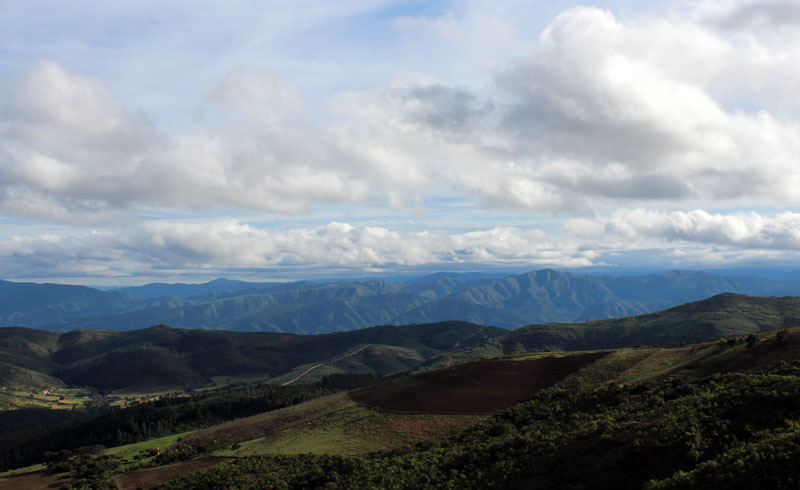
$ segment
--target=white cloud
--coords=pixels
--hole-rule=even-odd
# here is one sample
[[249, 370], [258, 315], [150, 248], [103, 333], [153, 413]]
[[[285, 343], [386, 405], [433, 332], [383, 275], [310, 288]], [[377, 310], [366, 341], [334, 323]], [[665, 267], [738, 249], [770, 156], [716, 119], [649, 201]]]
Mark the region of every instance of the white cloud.
[[[654, 249], [674, 257], [703, 257], [724, 262], [719, 253], [794, 253], [797, 241], [794, 214], [719, 214], [714, 209], [795, 208], [800, 194], [800, 38], [796, 2], [706, 0], [665, 15], [575, 7], [553, 16], [542, 30], [541, 6], [484, 1], [381, 10], [392, 2], [353, 1], [334, 7], [309, 3], [252, 7], [249, 16], [219, 3], [183, 16], [188, 4], [172, 5], [154, 24], [146, 24], [136, 4], [100, 9], [91, 17], [121, 28], [116, 37], [87, 27], [79, 13], [89, 5], [78, 2], [61, 23], [40, 8], [30, 26], [53, 25], [51, 44], [41, 36], [27, 50], [13, 47], [33, 35], [0, 19], [0, 47], [15, 54], [0, 66], [0, 214], [74, 225], [76, 231], [44, 238], [34, 234], [3, 243], [6, 257], [24, 256], [58, 270], [183, 268], [318, 267], [412, 267], [426, 264], [547, 262], [564, 266], [601, 263], [611, 251]], [[318, 220], [320, 207], [336, 222], [360, 215], [436, 215], [440, 221], [405, 229], [343, 225], [270, 230], [248, 226], [235, 219], [207, 225], [146, 222], [144, 216], [226, 216], [266, 212], [271, 219], [304, 212]], [[507, 224], [506, 215], [552, 215], [554, 222], [595, 213], [598, 220], [571, 220], [561, 235], [473, 225], [484, 231], [444, 233], [447, 209], [441, 202], [453, 203]], [[82, 26], [68, 50], [57, 49], [75, 26]], [[192, 123], [172, 125], [162, 113], [172, 111]], [[107, 61], [107, 65], [78, 59], [82, 52]], [[87, 222], [99, 227], [100, 235], [80, 232]], [[167, 54], [146, 59], [135, 52], [163, 52]], [[615, 243], [597, 243], [597, 232]], [[8, 13], [27, 9], [19, 2]]]
[[732, 266], [778, 262], [800, 256], [800, 213], [759, 214], [754, 212], [714, 213], [703, 210], [667, 212], [645, 209], [634, 209], [590, 218], [570, 219], [561, 227], [499, 225], [471, 231], [451, 231], [435, 223], [422, 232], [414, 225], [351, 224], [343, 222], [291, 227], [258, 227], [233, 219], [194, 221], [156, 220], [133, 226], [102, 231], [54, 230], [44, 233], [13, 236], [0, 241], [0, 267], [6, 277], [34, 278], [67, 277], [87, 277], [99, 283], [136, 277], [138, 281], [172, 277], [233, 275], [251, 280], [273, 277], [302, 278], [416, 270], [501, 268], [520, 270], [553, 267], [561, 268], [646, 266], [650, 268]]
[[800, 251], [800, 214], [789, 212], [767, 215], [754, 212], [740, 212], [727, 214], [713, 213], [703, 210], [666, 212], [643, 209], [617, 211], [609, 217], [602, 217], [595, 219], [574, 219], [567, 224], [567, 230], [579, 236], [602, 236], [614, 240], [622, 240], [637, 243], [642, 247], [675, 242], [697, 243], [705, 245], [715, 245], [739, 249]]
[[[303, 117], [299, 89], [263, 67], [233, 70], [210, 88], [210, 98], [239, 111], [245, 118], [229, 117], [181, 134], [161, 134], [140, 115], [124, 108], [97, 79], [70, 73], [55, 63], [38, 63], [7, 94], [0, 170], [5, 178], [4, 212], [31, 217], [50, 200], [69, 211], [159, 208], [221, 209], [230, 207], [281, 212], [310, 212], [315, 201], [401, 205], [428, 197], [459, 195], [489, 207], [516, 208], [545, 214], [610, 208], [624, 203], [655, 205], [688, 201], [698, 206], [793, 205], [800, 194], [800, 122], [783, 112], [730, 110], [714, 95], [721, 78], [768, 98], [769, 87], [749, 75], [736, 75], [734, 67], [758, 64], [758, 49], [741, 51], [735, 41], [692, 20], [643, 17], [618, 18], [603, 9], [579, 7], [561, 13], [541, 34], [539, 44], [529, 56], [511, 64], [481, 91], [444, 84], [408, 84], [335, 96], [330, 119], [315, 122]], [[771, 79], [790, 69], [770, 62]], [[448, 25], [462, 20], [447, 16]]]
[[284, 229], [257, 228], [232, 219], [206, 222], [149, 222], [137, 227], [107, 231], [54, 233], [9, 238], [0, 242], [0, 265], [7, 277], [47, 277], [51, 274], [69, 276], [92, 275], [103, 279], [125, 274], [155, 277], [164, 271], [189, 273], [193, 271], [257, 270], [256, 276], [273, 275], [288, 271], [306, 274], [329, 270], [365, 271], [380, 268], [392, 269], [412, 267], [459, 265], [466, 266], [547, 266], [570, 267], [591, 265], [598, 256], [595, 251], [578, 249], [573, 243], [550, 239], [540, 231], [501, 227], [462, 233], [398, 231], [385, 227], [332, 222], [322, 225]]
[[698, 3], [695, 7], [695, 15], [701, 19], [729, 29], [746, 29], [750, 28], [767, 29], [780, 28], [800, 24], [800, 4], [793, 0], [707, 0]]
[[[336, 102], [349, 116], [345, 132], [355, 148], [380, 148], [382, 159], [367, 151], [364, 157], [387, 175], [415, 175], [415, 182], [436, 185], [422, 190], [434, 193], [443, 189], [472, 197], [488, 207], [518, 208], [543, 213], [606, 209], [621, 205], [660, 205], [687, 201], [695, 206], [794, 205], [800, 192], [800, 122], [787, 107], [797, 100], [797, 84], [789, 88], [795, 66], [800, 66], [800, 58], [788, 50], [783, 57], [796, 63], [764, 63], [756, 43], [743, 50], [738, 41], [686, 18], [618, 17], [597, 8], [574, 8], [559, 15], [542, 34], [539, 47], [498, 74], [494, 83], [479, 91], [439, 83], [401, 86], [367, 92], [350, 93]], [[448, 16], [441, 21], [449, 25], [457, 20]], [[763, 99], [763, 107], [745, 107]]]
[[0, 127], [0, 210], [6, 214], [68, 222], [99, 222], [110, 215], [151, 208], [212, 209], [231, 207], [296, 213], [309, 211], [314, 200], [337, 202], [357, 202], [369, 199], [371, 185], [352, 170], [345, 149], [338, 149], [323, 132], [282, 118], [282, 113], [298, 104], [293, 88], [268, 72], [234, 72], [214, 89], [215, 97], [244, 111], [254, 124], [237, 125], [227, 130], [204, 129], [196, 134], [161, 135], [141, 116], [125, 109], [96, 79], [70, 73], [57, 63], [41, 62], [32, 68], [5, 93], [3, 118]]
[[291, 115], [298, 110], [301, 104], [299, 93], [295, 87], [281, 78], [271, 71], [263, 68], [251, 68], [249, 69], [240, 69], [233, 71], [224, 77], [212, 90], [210, 95], [214, 99], [222, 103], [233, 107], [259, 122], [275, 123]]

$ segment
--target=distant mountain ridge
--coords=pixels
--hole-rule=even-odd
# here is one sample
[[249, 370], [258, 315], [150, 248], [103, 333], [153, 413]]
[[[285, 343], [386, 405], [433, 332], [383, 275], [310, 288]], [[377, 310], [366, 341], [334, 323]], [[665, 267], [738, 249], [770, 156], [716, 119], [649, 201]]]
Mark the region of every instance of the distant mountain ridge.
[[224, 278], [220, 278], [205, 283], [199, 284], [175, 283], [170, 284], [164, 283], [152, 283], [139, 286], [110, 289], [110, 291], [129, 295], [134, 297], [143, 298], [174, 297], [184, 298], [227, 291], [238, 291], [250, 289], [266, 289], [284, 284], [279, 282], [250, 282], [230, 280]]
[[800, 282], [714, 275], [702, 272], [675, 272], [630, 276], [581, 275], [546, 269], [502, 278], [441, 273], [405, 281], [366, 280], [334, 282], [254, 283], [221, 279], [202, 284], [154, 284], [105, 292], [81, 286], [0, 282], [0, 325], [21, 325], [56, 331], [80, 329], [129, 330], [163, 324], [184, 328], [279, 332], [310, 334], [352, 330], [377, 325], [398, 325], [456, 320], [511, 329], [535, 323], [570, 322], [621, 317], [646, 313], [728, 292], [758, 296], [800, 295]]
[[176, 329], [163, 325], [132, 331], [81, 330], [59, 333], [19, 327], [0, 328], [0, 385], [25, 376], [24, 370], [41, 378], [52, 377], [67, 385], [90, 386], [103, 390], [169, 388], [208, 385], [215, 376], [260, 376], [282, 382], [293, 379], [312, 366], [319, 366], [319, 373], [356, 372], [380, 375], [454, 364], [518, 352], [553, 350], [597, 350], [629, 347], [637, 344], [661, 346], [674, 343], [701, 341], [800, 326], [800, 297], [758, 297], [724, 293], [703, 300], [684, 304], [656, 312], [622, 318], [573, 323], [545, 323], [528, 325], [512, 331], [458, 321], [399, 326], [379, 326], [345, 332], [314, 335], [301, 335], [267, 332], [246, 332]]

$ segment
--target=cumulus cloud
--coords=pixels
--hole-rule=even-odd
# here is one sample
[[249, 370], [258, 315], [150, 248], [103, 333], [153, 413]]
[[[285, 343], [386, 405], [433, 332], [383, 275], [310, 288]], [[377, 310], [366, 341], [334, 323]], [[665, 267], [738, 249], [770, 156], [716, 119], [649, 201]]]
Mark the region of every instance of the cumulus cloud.
[[750, 0], [744, 1], [722, 0], [712, 0], [699, 2], [695, 9], [695, 15], [704, 20], [728, 29], [757, 28], [778, 28], [800, 24], [800, 4], [793, 0]]
[[[543, 214], [605, 209], [626, 203], [652, 205], [689, 201], [699, 206], [792, 205], [800, 193], [800, 121], [785, 104], [771, 103], [777, 92], [794, 101], [800, 76], [790, 67], [800, 65], [800, 50], [781, 50], [784, 63], [764, 59], [758, 35], [744, 51], [738, 40], [707, 27], [696, 12], [687, 18], [617, 17], [607, 10], [582, 7], [563, 12], [548, 25], [530, 54], [503, 69], [481, 90], [440, 83], [408, 84], [337, 94], [325, 124], [304, 118], [299, 90], [268, 68], [234, 69], [209, 89], [211, 99], [242, 114], [225, 120], [228, 127], [211, 126], [177, 134], [162, 134], [142, 116], [123, 107], [97, 79], [74, 74], [53, 63], [39, 63], [7, 91], [2, 125], [0, 206], [6, 213], [34, 217], [43, 207], [56, 210], [43, 217], [57, 219], [66, 214], [93, 216], [120, 209], [171, 208], [211, 209], [236, 208], [294, 213], [311, 211], [313, 202], [403, 204], [431, 197], [456, 195], [490, 207], [515, 208]], [[746, 92], [766, 101], [756, 111], [737, 110], [736, 94]], [[736, 72], [744, 65], [763, 75]]]
[[[521, 62], [501, 75], [497, 84], [509, 107], [502, 128], [509, 137], [510, 148], [519, 160], [537, 168], [541, 178], [568, 193], [615, 199], [660, 200], [697, 199], [704, 202], [770, 196], [781, 204], [794, 203], [799, 177], [796, 156], [800, 147], [800, 133], [796, 124], [780, 122], [767, 112], [748, 114], [727, 112], [706, 90], [703, 78], [711, 79], [716, 75], [670, 59], [690, 50], [711, 61], [719, 55], [731, 63], [736, 52], [711, 33], [690, 25], [673, 25], [663, 21], [625, 24], [606, 11], [581, 7], [560, 15], [542, 35], [542, 49], [532, 58]], [[558, 177], [561, 158], [572, 160], [563, 178]]]
[[[574, 8], [559, 15], [542, 33], [540, 43], [533, 53], [503, 69], [485, 89], [478, 91], [440, 84], [414, 85], [350, 94], [343, 100], [351, 109], [348, 129], [360, 145], [394, 149], [385, 167], [411, 168], [418, 175], [472, 197], [490, 207], [509, 207], [548, 213], [606, 208], [629, 202], [671, 203], [688, 201], [703, 205], [728, 205], [739, 203], [793, 205], [800, 190], [800, 124], [788, 108], [797, 98], [792, 67], [800, 63], [800, 52], [785, 51], [783, 59], [795, 60], [791, 64], [763, 61], [764, 46], [755, 37], [749, 49], [741, 49], [739, 42], [689, 19], [620, 18], [598, 8]], [[752, 100], [762, 101], [762, 107], [742, 109]], [[747, 66], [759, 76], [742, 70]]]
[[90, 275], [107, 278], [127, 274], [154, 277], [165, 271], [187, 271], [258, 270], [276, 274], [290, 270], [307, 274], [327, 269], [361, 271], [410, 267], [458, 265], [471, 266], [530, 266], [539, 265], [566, 267], [591, 265], [598, 256], [595, 251], [579, 249], [576, 245], [549, 238], [541, 231], [502, 227], [461, 233], [398, 231], [382, 226], [356, 225], [340, 222], [332, 222], [322, 225], [284, 229], [257, 228], [234, 219], [208, 222], [149, 222], [137, 227], [101, 232], [78, 232], [15, 237], [0, 242], [0, 266], [8, 277], [23, 275], [29, 277], [57, 275], [68, 276]]
[[124, 228], [95, 231], [59, 230], [0, 239], [0, 266], [6, 277], [48, 278], [53, 277], [90, 277], [102, 282], [133, 277], [155, 279], [167, 277], [236, 275], [251, 278], [280, 277], [303, 278], [326, 275], [417, 270], [431, 270], [456, 267], [471, 269], [494, 267], [514, 269], [646, 266], [650, 267], [729, 266], [775, 261], [800, 255], [800, 214], [789, 212], [766, 214], [752, 212], [714, 213], [703, 210], [667, 212], [640, 208], [590, 218], [570, 219], [561, 226], [500, 226], [456, 232], [436, 227], [420, 232], [415, 225], [367, 225], [334, 221], [319, 225], [288, 227], [259, 227], [233, 219], [197, 221], [158, 220]]
[[227, 131], [203, 129], [193, 133], [163, 135], [141, 115], [126, 109], [97, 79], [72, 73], [54, 62], [41, 62], [32, 67], [4, 93], [0, 140], [0, 210], [6, 214], [75, 223], [112, 221], [127, 213], [153, 208], [214, 209], [230, 207], [295, 213], [309, 211], [314, 200], [334, 202], [360, 202], [369, 198], [371, 183], [360, 177], [350, 165], [346, 153], [317, 130], [290, 122], [279, 124], [283, 115], [299, 105], [294, 89], [269, 71], [234, 72], [214, 87], [213, 97], [243, 112], [255, 125], [236, 125]]
[[213, 87], [210, 93], [211, 98], [223, 104], [231, 106], [258, 121], [270, 122], [274, 123], [280, 121], [298, 110], [301, 105], [299, 93], [295, 87], [271, 71], [263, 68], [254, 68], [250, 69], [239, 69], [231, 72]]
[[126, 184], [139, 167], [142, 155], [157, 143], [158, 137], [144, 117], [127, 110], [109, 94], [98, 80], [69, 73], [59, 65], [51, 62], [41, 62], [31, 68], [4, 93], [2, 118], [0, 129], [0, 206], [5, 213], [57, 219], [66, 207], [95, 213], [108, 204], [121, 204], [130, 197], [130, 189]]
[[[305, 72], [334, 73], [343, 56], [299, 59], [263, 67], [246, 55], [203, 72], [203, 88], [192, 87], [198, 114], [195, 124], [174, 128], [133, 109], [130, 92], [113, 93], [119, 86], [52, 62], [37, 62], [14, 78], [4, 71], [0, 96], [0, 214], [75, 225], [75, 232], [44, 237], [36, 233], [2, 242], [3, 265], [13, 271], [16, 257], [35, 269], [72, 270], [118, 266], [120, 270], [227, 267], [405, 267], [458, 263], [546, 263], [565, 266], [599, 264], [614, 250], [667, 250], [676, 258], [711, 248], [765, 253], [794, 252], [798, 243], [794, 214], [715, 213], [713, 209], [794, 208], [800, 191], [800, 35], [796, 2], [704, 0], [669, 16], [625, 14], [585, 6], [566, 10], [533, 35], [513, 15], [515, 8], [474, 1], [435, 15], [428, 9], [381, 23], [395, 28], [380, 47], [400, 56], [398, 70], [376, 75], [390, 63], [383, 59], [364, 82], [341, 78], [318, 82], [329, 106], [319, 105], [319, 92], [307, 99], [310, 82], [284, 76], [303, 64]], [[143, 217], [213, 211], [216, 217], [267, 211], [272, 218], [324, 208], [328, 214], [381, 215], [405, 207], [443, 217], [445, 200], [505, 222], [505, 215], [600, 216], [589, 220], [572, 219], [559, 235], [502, 227], [453, 234], [437, 230], [441, 222], [406, 231], [338, 223], [289, 229], [257, 228], [235, 220], [201, 224], [148, 221]], [[249, 55], [278, 40], [246, 35]], [[360, 15], [384, 4], [353, 2], [347, 10]], [[313, 27], [338, 16], [337, 9], [321, 7]], [[455, 53], [463, 45], [475, 46], [481, 58], [469, 67], [471, 57]], [[452, 71], [434, 69], [441, 54], [457, 58]], [[464, 81], [439, 75], [481, 72], [485, 78]], [[432, 45], [421, 65], [411, 65], [422, 45]], [[368, 47], [341, 66], [370, 65], [361, 59]], [[510, 46], [517, 57], [511, 62], [496, 54]], [[100, 233], [80, 233], [86, 223], [99, 226]], [[609, 237], [613, 244], [595, 242], [597, 236]], [[660, 211], [683, 208], [709, 211]]]
[[723, 246], [744, 249], [783, 250], [796, 252], [800, 251], [800, 214], [789, 212], [767, 215], [754, 212], [741, 212], [728, 214], [714, 213], [702, 210], [666, 212], [643, 209], [619, 211], [610, 216], [596, 219], [574, 219], [567, 224], [567, 229], [580, 236], [601, 236], [625, 240], [650, 246], [654, 243], [675, 242], [684, 242]]

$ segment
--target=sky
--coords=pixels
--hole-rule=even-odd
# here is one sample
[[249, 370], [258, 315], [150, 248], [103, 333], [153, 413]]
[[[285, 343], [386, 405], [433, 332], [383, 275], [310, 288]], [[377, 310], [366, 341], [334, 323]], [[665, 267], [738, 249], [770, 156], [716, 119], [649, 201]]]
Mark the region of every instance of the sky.
[[388, 0], [294, 1], [71, 1], [5, 0], [0, 3], [0, 279], [113, 286], [160, 282], [200, 282], [218, 277], [249, 280], [280, 280], [413, 274], [432, 271], [700, 269], [751, 267], [800, 268], [800, 1], [792, 0], [607, 1], [584, 4], [562, 1], [394, 1]]

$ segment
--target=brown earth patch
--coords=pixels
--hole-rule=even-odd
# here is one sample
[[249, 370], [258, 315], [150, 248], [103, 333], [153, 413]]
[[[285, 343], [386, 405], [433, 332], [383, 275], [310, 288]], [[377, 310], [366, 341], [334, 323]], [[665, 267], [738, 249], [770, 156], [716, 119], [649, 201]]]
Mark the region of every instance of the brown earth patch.
[[46, 469], [37, 471], [19, 474], [0, 478], [0, 489], [17, 490], [48, 490], [59, 489], [71, 480], [65, 473], [55, 473]]
[[151, 469], [142, 470], [133, 472], [123, 473], [114, 476], [114, 480], [117, 486], [121, 490], [134, 490], [139, 489], [146, 490], [157, 486], [173, 479], [181, 477], [200, 469], [218, 465], [225, 462], [231, 461], [234, 458], [212, 457], [207, 457], [183, 463]]
[[421, 440], [439, 440], [466, 428], [475, 423], [476, 417], [461, 415], [435, 415], [431, 414], [419, 415], [409, 415], [393, 415], [380, 421], [380, 425], [392, 431], [408, 435]]
[[473, 414], [488, 414], [513, 405], [525, 399], [538, 390], [551, 386], [573, 372], [603, 356], [603, 352], [525, 360], [483, 360], [395, 379], [378, 385], [350, 392], [350, 398], [363, 405], [386, 412], [399, 413]]

